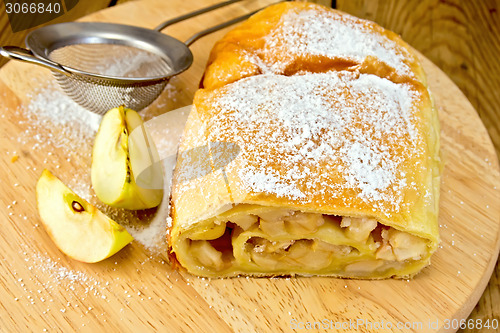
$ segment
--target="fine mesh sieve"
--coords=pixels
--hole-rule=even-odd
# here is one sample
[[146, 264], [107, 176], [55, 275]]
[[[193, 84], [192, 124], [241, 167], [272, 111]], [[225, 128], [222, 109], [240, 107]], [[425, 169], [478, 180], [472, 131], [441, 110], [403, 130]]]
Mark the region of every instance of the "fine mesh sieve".
[[[159, 32], [169, 25], [242, 0], [228, 0], [164, 22], [153, 30], [127, 25], [90, 22], [73, 22], [50, 25], [38, 29], [30, 33], [26, 38], [27, 49], [11, 46], [0, 47], [0, 55], [13, 59], [29, 62], [49, 68], [65, 93], [80, 105], [95, 113], [104, 114], [107, 110], [122, 105], [138, 111], [152, 103], [161, 93], [171, 77], [185, 71], [192, 64], [193, 56], [188, 46], [202, 36], [226, 27], [252, 16], [256, 11], [220, 24], [197, 33], [184, 42]], [[123, 64], [128, 65], [126, 73]]]

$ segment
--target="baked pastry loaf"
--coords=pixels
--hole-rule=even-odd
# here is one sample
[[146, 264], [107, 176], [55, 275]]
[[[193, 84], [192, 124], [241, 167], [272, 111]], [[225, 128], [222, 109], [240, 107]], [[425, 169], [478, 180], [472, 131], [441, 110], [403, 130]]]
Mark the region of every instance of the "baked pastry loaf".
[[411, 277], [429, 264], [439, 240], [437, 219], [439, 188], [439, 123], [426, 85], [424, 73], [411, 49], [396, 35], [374, 24], [322, 6], [300, 2], [285, 2], [266, 8], [229, 33], [214, 46], [202, 83], [203, 87], [195, 95], [194, 106], [186, 125], [179, 151], [172, 189], [171, 210], [172, 225], [168, 233], [171, 252], [180, 265], [193, 274], [210, 277], [245, 275], [260, 276], [283, 275], [319, 275], [370, 279]]
[[425, 74], [411, 48], [397, 35], [372, 22], [360, 19], [333, 9], [306, 2], [290, 2], [271, 6], [259, 12], [230, 32], [221, 40], [214, 44], [202, 82], [202, 87], [209, 89], [220, 87], [246, 77], [267, 73], [289, 76], [300, 72], [323, 72], [331, 70], [355, 70], [361, 73], [368, 73], [387, 78], [394, 82], [416, 81], [426, 85]]

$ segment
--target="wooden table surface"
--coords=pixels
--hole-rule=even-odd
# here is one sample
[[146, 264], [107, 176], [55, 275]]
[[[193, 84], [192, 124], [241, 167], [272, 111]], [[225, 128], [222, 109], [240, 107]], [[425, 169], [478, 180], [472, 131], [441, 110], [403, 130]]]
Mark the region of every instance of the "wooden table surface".
[[[454, 0], [450, 1], [428, 0], [408, 0], [404, 1], [390, 0], [371, 1], [365, 0], [333, 1], [317, 0], [317, 2], [330, 5], [359, 17], [370, 19], [402, 35], [405, 40], [431, 60], [447, 74], [464, 93], [478, 112], [489, 133], [498, 153], [500, 149], [500, 81], [499, 76], [500, 73], [500, 39], [499, 1], [478, 1]], [[500, 319], [500, 264], [497, 264], [488, 286], [470, 318], [487, 320], [495, 318]], [[55, 21], [68, 21], [102, 8], [108, 6], [110, 2], [102, 0], [89, 3], [84, 1]], [[8, 21], [3, 11], [0, 15], [0, 28], [2, 32], [0, 39], [2, 45], [10, 44], [21, 45], [27, 31], [13, 33], [9, 30]], [[471, 329], [463, 332], [489, 332], [489, 330], [481, 330]]]

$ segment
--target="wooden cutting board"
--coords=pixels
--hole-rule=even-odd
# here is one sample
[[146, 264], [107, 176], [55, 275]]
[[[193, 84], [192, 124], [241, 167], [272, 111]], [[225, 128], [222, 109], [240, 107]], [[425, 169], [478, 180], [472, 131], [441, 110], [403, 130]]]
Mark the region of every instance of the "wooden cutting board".
[[[491, 142], [475, 110], [456, 86], [432, 62], [422, 59], [440, 116], [443, 169], [439, 224], [442, 242], [429, 267], [411, 281], [364, 281], [323, 278], [202, 279], [170, 269], [164, 252], [147, 248], [137, 240], [112, 258], [97, 264], [84, 264], [69, 259], [56, 248], [41, 225], [37, 213], [34, 188], [42, 169], [47, 168], [80, 193], [89, 193], [90, 153], [94, 132], [85, 130], [78, 117], [65, 124], [55, 117], [43, 117], [31, 110], [32, 100], [40, 97], [53, 82], [48, 70], [12, 61], [0, 70], [0, 254], [0, 331], [87, 331], [240, 332], [288, 332], [311, 326], [338, 331], [455, 332], [453, 320], [466, 318], [482, 294], [495, 264], [500, 244], [500, 180], [498, 162]], [[84, 20], [125, 23], [152, 28], [165, 19], [192, 10], [194, 2], [180, 1], [145, 0], [132, 2], [96, 13]], [[146, 118], [190, 104], [212, 45], [225, 32], [218, 32], [192, 45], [195, 61], [190, 69], [172, 80], [163, 95], [144, 114]], [[269, 1], [256, 1], [231, 6], [172, 27], [165, 32], [184, 40], [192, 33], [210, 25], [269, 3]], [[214, 1], [196, 1], [197, 8]], [[48, 94], [45, 99], [48, 106], [55, 98]], [[398, 323], [407, 324], [406, 329], [397, 327]], [[98, 203], [93, 196], [91, 202]]]

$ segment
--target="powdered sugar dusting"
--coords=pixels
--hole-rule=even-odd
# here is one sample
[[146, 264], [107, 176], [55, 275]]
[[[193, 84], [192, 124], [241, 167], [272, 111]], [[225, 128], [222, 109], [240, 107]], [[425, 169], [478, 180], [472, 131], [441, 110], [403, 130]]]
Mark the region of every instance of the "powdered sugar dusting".
[[403, 198], [400, 190], [407, 185], [405, 174], [401, 169], [408, 154], [418, 155], [421, 137], [414, 125], [415, 106], [420, 94], [409, 85], [397, 84], [373, 75], [352, 73], [344, 71], [290, 76], [290, 77], [266, 74], [244, 79], [208, 94], [212, 115], [208, 119], [208, 136], [211, 141], [228, 141], [237, 143], [242, 149], [237, 167], [232, 164], [245, 187], [250, 191], [273, 194], [302, 202], [309, 202], [315, 194], [321, 194], [325, 197], [344, 197], [346, 192], [352, 191], [364, 202], [369, 202], [386, 213], [398, 210]]
[[339, 12], [326, 10], [294, 8], [284, 15], [278, 25], [266, 38], [265, 52], [282, 55], [282, 57], [273, 57], [275, 62], [268, 64], [271, 71], [279, 74], [288, 63], [288, 58], [300, 56], [324, 56], [333, 59], [337, 58], [350, 60], [361, 64], [367, 56], [372, 56], [392, 67], [401, 75], [413, 75], [405, 60], [413, 57], [403, 47], [397, 46], [395, 42], [373, 30], [374, 24]]
[[54, 87], [48, 87], [41, 92], [36, 94], [28, 105], [28, 112], [35, 114], [41, 119], [45, 119], [50, 120], [53, 125], [71, 126], [78, 124], [81, 126], [85, 126], [87, 131], [94, 133], [97, 131], [102, 117], [100, 115], [90, 112], [76, 103], [64, 94], [61, 90]]
[[38, 274], [43, 273], [51, 279], [47, 282], [43, 282], [43, 286], [48, 290], [54, 289], [55, 286], [61, 285], [70, 290], [74, 291], [81, 288], [85, 294], [100, 296], [104, 295], [105, 289], [103, 285], [101, 288], [101, 282], [93, 276], [78, 270], [73, 270], [63, 266], [63, 265], [41, 253], [31, 251], [29, 252], [23, 252], [28, 270]]
[[240, 175], [242, 178], [246, 180], [246, 184], [255, 191], [264, 192], [268, 192], [270, 189], [279, 196], [285, 197], [304, 198], [305, 194], [298, 189], [294, 184], [287, 184], [280, 176], [277, 171], [272, 169], [266, 170], [260, 170], [253, 168], [246, 168], [241, 170]]
[[[29, 130], [28, 136], [34, 135], [40, 144], [46, 144], [51, 146], [68, 148], [70, 151], [79, 149], [82, 141], [92, 138], [97, 131], [102, 117], [85, 109], [77, 104], [56, 86], [49, 82], [45, 87], [35, 91], [30, 95], [31, 99], [29, 103], [25, 107], [24, 114], [27, 119], [27, 124], [33, 126]], [[51, 135], [47, 138], [43, 134], [45, 130], [53, 131], [56, 130], [62, 130], [61, 135]]]
[[[69, 97], [52, 81], [48, 81], [45, 85], [29, 94], [30, 101], [17, 110], [19, 122], [22, 131], [17, 139], [20, 144], [28, 150], [38, 151], [46, 156], [42, 164], [36, 166], [41, 169], [46, 168], [50, 170], [78, 195], [92, 204], [122, 225], [133, 235], [134, 239], [145, 247], [149, 252], [160, 253], [164, 250], [166, 245], [165, 236], [168, 208], [164, 205], [169, 202], [167, 194], [160, 208], [143, 212], [130, 211], [109, 207], [98, 200], [92, 189], [90, 175], [92, 148], [95, 135], [101, 122], [102, 116], [91, 112], [80, 106]], [[153, 134], [155, 140], [163, 150], [177, 146], [177, 141], [173, 142], [170, 135], [157, 129]], [[174, 98], [177, 89], [173, 84], [178, 81], [173, 80], [167, 86], [164, 98]], [[147, 117], [152, 117], [156, 111], [147, 109]]]
[[[152, 77], [164, 75], [171, 70], [161, 57], [143, 50], [132, 48], [133, 51], [126, 52], [125, 54], [120, 47], [121, 57], [113, 57], [105, 62], [95, 70], [98, 74], [116, 77], [127, 77], [131, 78], [142, 77]], [[113, 51], [111, 50], [107, 52], [113, 53]]]
[[[345, 177], [347, 184], [351, 187], [361, 189], [361, 196], [375, 200], [383, 200], [384, 197], [381, 191], [387, 189], [395, 181], [396, 177], [395, 171], [397, 170], [398, 163], [393, 162], [388, 151], [378, 151], [376, 147], [370, 146], [358, 141], [349, 146], [343, 146], [340, 150], [340, 154], [345, 157], [346, 166], [345, 173]], [[398, 185], [400, 189], [407, 183], [403, 177]]]

